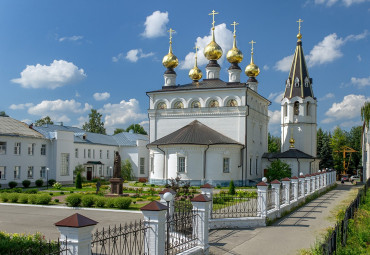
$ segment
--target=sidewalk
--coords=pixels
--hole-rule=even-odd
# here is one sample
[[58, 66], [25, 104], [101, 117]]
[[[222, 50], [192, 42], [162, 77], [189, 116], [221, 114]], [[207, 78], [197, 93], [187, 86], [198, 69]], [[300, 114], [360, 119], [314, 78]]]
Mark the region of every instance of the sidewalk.
[[339, 183], [337, 188], [302, 207], [296, 211], [275, 223], [271, 226], [261, 228], [251, 229], [215, 230], [210, 232], [210, 253], [216, 255], [226, 254], [243, 255], [271, 254], [278, 255], [293, 255], [298, 254], [298, 250], [305, 248], [310, 248], [325, 230], [336, 223], [330, 212], [348, 198], [350, 190], [358, 188], [361, 186], [353, 186], [349, 183], [342, 185]]

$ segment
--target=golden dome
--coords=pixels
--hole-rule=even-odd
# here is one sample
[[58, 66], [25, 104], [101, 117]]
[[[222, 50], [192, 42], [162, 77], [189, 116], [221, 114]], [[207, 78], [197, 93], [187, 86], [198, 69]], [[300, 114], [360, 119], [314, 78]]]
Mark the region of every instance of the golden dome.
[[231, 63], [240, 63], [243, 59], [243, 55], [242, 53], [238, 48], [234, 47], [228, 51], [227, 56], [226, 56], [228, 61]]
[[220, 59], [223, 53], [222, 48], [213, 40], [205, 47], [204, 52], [204, 56], [209, 60], [216, 60]]
[[202, 73], [200, 69], [196, 66], [194, 66], [189, 72], [189, 77], [194, 81], [199, 81], [202, 77]]
[[294, 148], [294, 146], [295, 140], [292, 136], [289, 141], [290, 143], [290, 148]]
[[249, 64], [245, 69], [245, 72], [248, 77], [255, 77], [259, 75], [260, 71], [259, 67], [253, 63]]
[[302, 39], [302, 34], [300, 33], [297, 34], [297, 39], [300, 40]]
[[171, 50], [167, 55], [164, 56], [162, 62], [163, 66], [165, 66], [167, 68], [172, 68], [172, 69], [177, 67], [178, 65], [178, 59], [172, 52]]

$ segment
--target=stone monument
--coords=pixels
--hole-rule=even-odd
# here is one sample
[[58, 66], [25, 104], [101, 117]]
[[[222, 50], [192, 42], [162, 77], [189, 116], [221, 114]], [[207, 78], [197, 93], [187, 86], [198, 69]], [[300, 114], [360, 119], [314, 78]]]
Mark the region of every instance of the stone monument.
[[110, 195], [113, 196], [122, 196], [123, 191], [122, 188], [123, 179], [121, 176], [121, 158], [118, 151], [116, 151], [114, 161], [113, 176], [114, 177], [109, 180], [111, 184], [111, 191]]

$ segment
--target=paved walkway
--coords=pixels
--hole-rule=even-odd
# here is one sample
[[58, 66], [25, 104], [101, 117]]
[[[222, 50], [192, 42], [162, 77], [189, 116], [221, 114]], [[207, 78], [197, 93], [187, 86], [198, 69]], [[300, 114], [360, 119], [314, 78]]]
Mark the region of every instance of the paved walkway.
[[360, 186], [353, 186], [348, 183], [344, 185], [339, 184], [337, 188], [302, 207], [293, 213], [280, 220], [271, 226], [267, 227], [252, 229], [220, 230], [215, 230], [210, 233], [210, 253], [216, 255], [226, 254], [243, 255], [271, 254], [278, 255], [289, 255], [298, 254], [298, 250], [313, 246], [317, 238], [324, 233], [327, 228], [334, 225], [335, 221], [330, 212], [348, 198], [350, 190]]

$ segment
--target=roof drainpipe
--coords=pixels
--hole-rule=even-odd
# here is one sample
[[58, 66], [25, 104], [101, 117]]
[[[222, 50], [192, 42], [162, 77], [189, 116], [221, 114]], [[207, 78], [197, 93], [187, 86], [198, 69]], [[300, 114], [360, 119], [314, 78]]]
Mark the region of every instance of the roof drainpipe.
[[296, 160], [297, 158], [298, 166], [298, 176], [300, 176], [300, 162], [297, 156]]
[[237, 167], [241, 167], [242, 177], [242, 186], [243, 184], [244, 170], [244, 166], [243, 162], [244, 164], [243, 155], [243, 148], [244, 150], [245, 146], [243, 146], [240, 151], [240, 165]]
[[209, 148], [209, 144], [208, 144], [206, 149], [204, 150], [203, 165], [203, 180], [205, 180], [206, 176], [206, 155], [207, 151]]
[[[157, 144], [157, 149], [158, 149], [163, 152], [164, 157], [163, 160], [163, 179], [166, 179], [166, 184], [168, 184], [168, 178], [167, 179], [166, 176], [166, 155], [165, 151], [160, 148], [159, 147]], [[168, 176], [168, 175], [167, 173], [167, 178]]]

